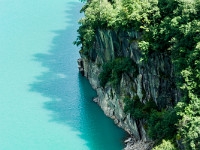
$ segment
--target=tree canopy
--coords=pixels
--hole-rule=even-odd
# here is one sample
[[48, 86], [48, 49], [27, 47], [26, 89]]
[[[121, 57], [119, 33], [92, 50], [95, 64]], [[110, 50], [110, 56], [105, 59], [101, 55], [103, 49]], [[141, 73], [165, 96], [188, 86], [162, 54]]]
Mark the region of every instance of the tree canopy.
[[180, 118], [178, 123], [176, 124], [177, 128], [177, 140], [181, 139], [185, 145], [186, 149], [190, 149], [195, 150], [200, 149], [200, 0], [89, 0], [82, 9], [86, 16], [79, 21], [80, 25], [81, 25], [78, 31], [79, 35], [74, 44], [82, 45], [81, 52], [87, 53], [93, 45], [93, 41], [95, 40], [95, 33], [97, 29], [124, 30], [136, 30], [143, 33], [142, 41], [138, 41], [140, 48], [146, 59], [151, 53], [166, 53], [172, 58], [172, 62], [174, 66], [176, 78], [176, 86], [182, 91], [183, 95], [182, 99], [174, 109]]

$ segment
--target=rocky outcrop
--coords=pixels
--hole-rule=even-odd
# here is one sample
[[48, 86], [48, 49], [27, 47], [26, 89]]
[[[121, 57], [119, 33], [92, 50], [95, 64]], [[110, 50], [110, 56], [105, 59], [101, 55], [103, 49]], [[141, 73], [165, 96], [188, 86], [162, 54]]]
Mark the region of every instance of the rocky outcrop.
[[83, 75], [81, 76], [84, 76], [84, 70], [83, 63], [82, 59], [79, 59], [77, 60], [79, 72]]
[[[165, 54], [151, 54], [146, 62], [141, 60], [142, 54], [138, 46], [138, 42], [137, 41], [141, 40], [141, 33], [132, 31], [128, 32], [119, 32], [107, 30], [98, 30], [96, 33], [96, 40], [93, 47], [87, 55], [81, 53], [81, 58], [79, 61], [79, 69], [84, 76], [88, 78], [92, 86], [97, 92], [98, 96], [95, 100], [103, 110], [107, 116], [112, 118], [116, 124], [124, 129], [135, 138], [136, 141], [140, 140], [141, 141], [148, 143], [149, 139], [146, 133], [143, 120], [137, 121], [129, 114], [124, 114], [124, 103], [123, 101], [124, 97], [128, 96], [132, 99], [137, 94], [141, 102], [145, 103], [151, 99], [156, 103], [159, 108], [164, 108], [172, 106], [179, 101], [180, 95], [174, 84], [174, 73], [173, 68], [170, 57]], [[100, 82], [98, 77], [102, 69], [102, 65], [107, 62], [115, 59], [119, 57], [128, 57], [132, 59], [137, 65], [139, 72], [136, 76], [131, 73], [123, 73], [120, 83], [119, 88], [114, 88], [111, 84], [107, 83], [103, 89], [100, 85]]]
[[124, 150], [151, 150], [154, 144], [154, 142], [149, 142], [141, 140], [138, 141], [136, 140], [132, 137], [131, 137], [126, 140], [125, 141], [126, 146]]

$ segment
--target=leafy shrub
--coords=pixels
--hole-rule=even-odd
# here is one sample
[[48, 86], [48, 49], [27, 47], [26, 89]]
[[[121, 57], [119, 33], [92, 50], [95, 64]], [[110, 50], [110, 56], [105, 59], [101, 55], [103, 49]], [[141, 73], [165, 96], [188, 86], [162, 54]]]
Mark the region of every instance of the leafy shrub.
[[155, 150], [177, 150], [175, 146], [171, 141], [167, 140], [168, 141], [164, 140], [163, 139], [162, 143], [154, 148], [152, 149]]
[[184, 102], [180, 102], [177, 106], [177, 113], [181, 118], [178, 123], [178, 135], [182, 138], [186, 149], [189, 149], [196, 150], [200, 149], [200, 99], [195, 96], [196, 95], [189, 93], [191, 100], [189, 104], [190, 105], [185, 104]]
[[133, 115], [134, 119], [141, 119], [146, 118], [146, 115], [148, 114], [143, 113], [143, 110], [144, 104], [140, 102], [140, 100], [138, 96], [137, 95], [132, 98], [134, 99], [131, 99], [127, 97], [124, 99], [125, 106], [124, 111], [126, 113], [130, 113], [132, 117]]
[[125, 103], [124, 112], [126, 113], [130, 113], [131, 115], [134, 107], [134, 100], [130, 99], [129, 97], [125, 97], [123, 101]]
[[148, 134], [150, 138], [155, 139], [169, 138], [169, 139], [173, 138], [174, 134], [175, 134], [177, 129], [176, 128], [175, 124], [177, 123], [178, 119], [177, 115], [176, 114], [175, 110], [171, 109], [173, 110], [169, 109], [171, 110], [164, 110], [160, 112], [159, 111], [153, 110], [148, 120]]
[[175, 110], [174, 109], [164, 110], [163, 110], [160, 112], [154, 101], [152, 99], [148, 102], [145, 104], [141, 103], [138, 96], [136, 96], [132, 99], [131, 99], [128, 97], [127, 96], [124, 100], [125, 105], [124, 112], [126, 113], [130, 113], [133, 118], [136, 119], [146, 119], [148, 128], [147, 127], [147, 132], [150, 138], [155, 139], [169, 138], [169, 139], [173, 138], [173, 137], [177, 130], [175, 124], [177, 123], [178, 119], [178, 117]]
[[103, 64], [103, 70], [100, 74], [99, 77], [100, 81], [100, 85], [104, 88], [107, 82], [111, 82], [112, 83], [114, 87], [118, 87], [116, 86], [119, 85], [123, 73], [127, 73], [134, 72], [132, 73], [136, 76], [138, 74], [138, 70], [136, 65], [133, 61], [132, 59], [128, 58], [118, 58], [113, 61]]
[[158, 108], [156, 104], [152, 98], [144, 105], [143, 110], [143, 112], [149, 113], [153, 110], [158, 110]]
[[137, 95], [132, 98], [134, 99], [131, 99], [127, 97], [124, 100], [125, 105], [124, 112], [126, 113], [130, 113], [134, 118], [135, 119], [148, 119], [151, 114], [151, 113], [153, 110], [157, 110], [158, 108], [155, 103], [152, 99], [145, 104], [141, 103], [139, 97]]

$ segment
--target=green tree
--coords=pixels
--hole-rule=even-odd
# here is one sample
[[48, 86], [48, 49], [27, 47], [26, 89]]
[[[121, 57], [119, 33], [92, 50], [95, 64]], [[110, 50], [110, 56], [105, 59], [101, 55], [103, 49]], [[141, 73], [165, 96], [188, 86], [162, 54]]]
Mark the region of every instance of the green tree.
[[167, 140], [168, 141], [164, 140], [163, 139], [162, 143], [154, 148], [152, 149], [155, 150], [177, 150], [177, 149], [171, 141]]

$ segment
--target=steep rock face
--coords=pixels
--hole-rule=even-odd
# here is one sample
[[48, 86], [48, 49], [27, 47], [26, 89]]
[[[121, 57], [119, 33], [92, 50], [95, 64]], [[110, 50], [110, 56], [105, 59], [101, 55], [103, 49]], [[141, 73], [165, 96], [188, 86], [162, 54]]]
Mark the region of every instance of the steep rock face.
[[[148, 58], [147, 62], [141, 61], [142, 55], [138, 45], [137, 41], [141, 39], [141, 33], [132, 31], [128, 32], [118, 32], [106, 30], [98, 30], [96, 33], [96, 40], [93, 47], [89, 52], [87, 56], [81, 53], [81, 62], [78, 63], [82, 65], [81, 70], [84, 70], [84, 74], [89, 80], [93, 88], [96, 89], [98, 96], [97, 102], [103, 110], [105, 114], [113, 119], [116, 124], [124, 129], [133, 136], [137, 140], [149, 141], [144, 126], [144, 121], [137, 121], [129, 114], [124, 114], [124, 105], [123, 101], [124, 97], [128, 96], [132, 99], [137, 94], [141, 102], [145, 103], [152, 98], [159, 108], [164, 108], [172, 106], [178, 101], [180, 97], [179, 93], [175, 87], [173, 73], [173, 67], [171, 63], [171, 59], [167, 55], [163, 54], [153, 54]], [[114, 88], [111, 84], [107, 83], [103, 89], [100, 85], [100, 82], [98, 77], [102, 69], [102, 65], [107, 62], [119, 57], [128, 57], [132, 59], [137, 65], [139, 73], [135, 79], [134, 76], [131, 72], [122, 75], [119, 88], [118, 89]]]

